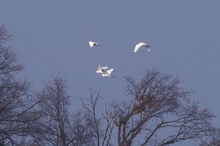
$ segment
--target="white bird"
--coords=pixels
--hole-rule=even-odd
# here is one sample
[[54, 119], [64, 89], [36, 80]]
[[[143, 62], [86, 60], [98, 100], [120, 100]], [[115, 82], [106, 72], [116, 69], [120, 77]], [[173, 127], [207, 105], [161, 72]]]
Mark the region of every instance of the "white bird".
[[150, 48], [149, 47], [151, 46], [147, 44], [142, 42], [138, 42], [140, 43], [136, 44], [134, 51], [135, 54], [139, 49], [140, 48], [143, 46], [147, 48], [148, 52], [150, 52]]
[[112, 68], [108, 70], [104, 70], [103, 68], [103, 73], [101, 74], [103, 78], [104, 77], [113, 77], [115, 76], [111, 76], [111, 72], [112, 73], [114, 69]]
[[92, 41], [89, 41], [89, 46], [92, 47], [97, 46], [101, 47], [101, 45], [96, 42]]
[[99, 64], [98, 64], [97, 68], [96, 73], [101, 73], [102, 74], [105, 69], [106, 71], [108, 67], [107, 66], [103, 67]]

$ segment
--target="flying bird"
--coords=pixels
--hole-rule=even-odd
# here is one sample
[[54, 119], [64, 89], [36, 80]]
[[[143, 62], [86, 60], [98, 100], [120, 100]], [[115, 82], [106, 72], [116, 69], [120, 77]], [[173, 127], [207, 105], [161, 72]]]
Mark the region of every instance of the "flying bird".
[[135, 54], [141, 47], [146, 47], [149, 53], [150, 49], [149, 47], [151, 46], [147, 44], [142, 42], [138, 42], [140, 43], [136, 44], [134, 51]]
[[102, 75], [103, 71], [105, 72], [106, 71], [108, 67], [107, 66], [103, 67], [99, 64], [98, 64], [97, 68], [96, 73], [101, 73]]
[[97, 73], [101, 74], [102, 77], [113, 77], [115, 76], [111, 76], [111, 72], [112, 73], [114, 69], [113, 68], [109, 69], [108, 68], [107, 66], [102, 67], [99, 63], [97, 66], [96, 74]]
[[96, 42], [92, 41], [89, 41], [89, 46], [92, 47], [97, 46], [101, 47], [101, 45]]

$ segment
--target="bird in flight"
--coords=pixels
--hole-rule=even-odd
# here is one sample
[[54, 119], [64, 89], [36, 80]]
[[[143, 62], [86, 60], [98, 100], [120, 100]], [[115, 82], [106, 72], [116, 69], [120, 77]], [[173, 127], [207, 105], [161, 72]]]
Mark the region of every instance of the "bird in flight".
[[96, 72], [97, 73], [101, 74], [102, 77], [113, 77], [115, 76], [111, 76], [111, 72], [112, 73], [114, 69], [112, 68], [110, 69], [109, 70], [107, 66], [103, 67], [99, 64], [98, 64]]
[[92, 41], [89, 41], [89, 46], [92, 47], [96, 46], [101, 47], [101, 45], [96, 42]]
[[134, 53], [135, 53], [142, 47], [146, 47], [148, 52], [150, 52], [150, 47], [149, 49], [150, 45], [147, 44], [142, 42], [140, 42], [137, 44], [136, 45], [134, 49]]

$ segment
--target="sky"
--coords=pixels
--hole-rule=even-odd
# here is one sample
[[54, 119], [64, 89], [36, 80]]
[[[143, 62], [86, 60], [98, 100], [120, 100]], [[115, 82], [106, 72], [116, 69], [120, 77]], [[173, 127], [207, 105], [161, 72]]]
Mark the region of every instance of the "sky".
[[[73, 98], [73, 105], [78, 105], [77, 98], [89, 95], [89, 89], [100, 90], [104, 100], [109, 101], [113, 99], [122, 99], [126, 98], [124, 76], [130, 75], [137, 81], [141, 79], [147, 70], [156, 68], [162, 73], [166, 73], [174, 76], [178, 76], [181, 82], [180, 86], [187, 90], [193, 89], [195, 92], [189, 97], [193, 100], [198, 100], [202, 108], [207, 108], [217, 116], [213, 122], [215, 126], [220, 126], [220, 99], [219, 95], [220, 71], [220, 50], [219, 46], [220, 38], [220, 0], [214, 0], [210, 1], [204, 0], [170, 0], [165, 1], [143, 0], [132, 1], [120, 0], [121, 1], [113, 0], [109, 1], [97, 0], [88, 1], [84, 0], [68, 0], [64, 1], [46, 0], [39, 0], [35, 1], [25, 0], [14, 1], [8, 0], [0, 0], [0, 25], [4, 25], [8, 30], [14, 36], [7, 44], [15, 50], [19, 58], [19, 62], [24, 64], [25, 68], [22, 74], [33, 86], [37, 90], [42, 89], [45, 83], [51, 80], [53, 76], [60, 74], [66, 78], [68, 85], [68, 92]], [[113, 74], [116, 78], [103, 78], [95, 72], [97, 64], [114, 68]], [[148, 43], [151, 47], [151, 52], [148, 53], [146, 49], [140, 49], [137, 53], [133, 53], [134, 45], [140, 41]], [[95, 41], [103, 46], [99, 48], [90, 48], [88, 44], [89, 39]]]

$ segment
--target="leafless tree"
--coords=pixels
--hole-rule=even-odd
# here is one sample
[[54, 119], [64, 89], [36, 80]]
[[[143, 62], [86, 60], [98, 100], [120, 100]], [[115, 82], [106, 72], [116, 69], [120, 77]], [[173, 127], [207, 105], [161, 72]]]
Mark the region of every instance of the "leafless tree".
[[32, 115], [36, 112], [32, 109], [35, 104], [30, 97], [30, 86], [27, 81], [16, 78], [16, 75], [23, 70], [23, 65], [18, 63], [17, 64], [17, 59], [16, 54], [13, 50], [6, 46], [6, 41], [11, 37], [7, 33], [7, 31], [4, 26], [0, 26], [0, 145], [23, 145], [24, 142], [31, 130], [30, 124], [34, 119]]
[[3, 25], [1, 25], [0, 28], [0, 45], [1, 47], [4, 43], [5, 44], [6, 41], [12, 37], [12, 35], [10, 34], [8, 34], [6, 27]]
[[113, 146], [112, 142], [111, 141], [114, 125], [114, 122], [111, 117], [111, 113], [109, 108], [107, 106], [101, 111], [97, 109], [98, 107], [98, 103], [101, 99], [100, 91], [96, 93], [96, 92], [92, 90], [90, 90], [90, 94], [88, 99], [84, 100], [82, 98], [83, 108], [85, 110], [81, 110], [86, 117], [87, 121], [87, 130], [89, 130], [89, 132], [93, 133], [91, 136], [93, 141], [92, 145], [97, 146]]
[[166, 74], [161, 74], [158, 70], [154, 69], [147, 72], [140, 82], [136, 83], [134, 79], [129, 76], [125, 77], [127, 84], [126, 91], [129, 98], [122, 102], [115, 101], [110, 104], [100, 111], [96, 109], [100, 109], [98, 103], [101, 99], [100, 92], [97, 93], [91, 90], [89, 98], [86, 101], [82, 100], [84, 110], [83, 112], [88, 118], [87, 129], [92, 129], [94, 136], [95, 145], [99, 146], [102, 145], [111, 145], [116, 142], [113, 135], [117, 135], [117, 146], [124, 146], [138, 145], [143, 146], [162, 146], [169, 145], [188, 140], [199, 140], [203, 142], [213, 134], [216, 128], [212, 126], [211, 121], [214, 117], [214, 115], [206, 109], [201, 109], [198, 102], [192, 102], [189, 98], [193, 91], [186, 91], [179, 87], [179, 79]]
[[68, 109], [70, 104], [70, 97], [66, 92], [66, 82], [63, 78], [62, 76], [58, 75], [58, 76], [53, 78], [53, 81], [48, 83], [43, 89], [36, 94], [38, 101], [38, 109], [41, 113], [41, 117], [36, 121], [35, 122], [36, 126], [40, 129], [38, 133], [33, 133], [34, 141], [40, 145], [66, 146], [69, 145], [70, 139], [70, 135], [68, 135], [69, 117], [69, 113]]
[[57, 75], [59, 76], [54, 77], [52, 81], [45, 85], [43, 89], [36, 94], [37, 98], [39, 102], [37, 107], [41, 114], [40, 118], [34, 122], [35, 126], [39, 129], [37, 132], [32, 134], [32, 144], [38, 145], [51, 146], [82, 146], [91, 145], [93, 141], [93, 135], [92, 131], [88, 128], [90, 124], [90, 117], [84, 113], [78, 112], [70, 112], [71, 108], [70, 100], [70, 96], [68, 95], [66, 90], [67, 88], [66, 81], [61, 75]]
[[[101, 136], [100, 130], [101, 126], [100, 126], [95, 113], [92, 113], [95, 109], [90, 110], [89, 107], [91, 101], [93, 109], [96, 107], [95, 98], [92, 98], [89, 101], [87, 106], [86, 104], [84, 110], [79, 110], [79, 112], [70, 112], [71, 108], [70, 103], [70, 97], [66, 91], [66, 81], [62, 76], [58, 75], [59, 76], [54, 77], [52, 81], [47, 84], [43, 89], [36, 94], [38, 101], [37, 107], [40, 112], [41, 117], [34, 122], [39, 131], [32, 134], [32, 144], [38, 145], [51, 146], [86, 146], [88, 145], [93, 146], [97, 146], [95, 141], [99, 141]], [[89, 96], [93, 97], [93, 95]], [[95, 97], [98, 98], [99, 96]]]
[[80, 146], [93, 145], [93, 141], [92, 140], [93, 134], [91, 130], [89, 130], [89, 120], [87, 116], [81, 112], [80, 111], [78, 112], [72, 116], [72, 122], [71, 127], [72, 135], [74, 135], [74, 138], [73, 136], [71, 144], [74, 146]]
[[206, 109], [200, 109], [197, 102], [190, 102], [188, 97], [191, 92], [186, 91], [179, 87], [179, 81], [177, 77], [175, 78], [169, 75], [161, 74], [158, 70], [154, 69], [147, 72], [145, 76], [143, 77], [139, 83], [137, 83], [129, 76], [125, 78], [127, 85], [126, 91], [131, 98], [131, 100], [112, 104], [112, 109], [114, 109], [112, 113], [112, 117], [116, 123], [118, 136], [118, 146], [130, 146], [135, 143], [141, 146], [150, 145], [156, 145], [161, 146], [173, 144], [182, 141], [191, 139], [202, 140], [208, 136], [212, 133], [213, 129], [210, 122], [214, 116]]
[[205, 141], [201, 141], [203, 142], [199, 145], [202, 146], [220, 146], [220, 129], [214, 129], [212, 134], [211, 134], [209, 138], [208, 137]]

